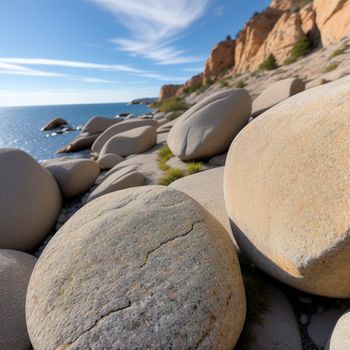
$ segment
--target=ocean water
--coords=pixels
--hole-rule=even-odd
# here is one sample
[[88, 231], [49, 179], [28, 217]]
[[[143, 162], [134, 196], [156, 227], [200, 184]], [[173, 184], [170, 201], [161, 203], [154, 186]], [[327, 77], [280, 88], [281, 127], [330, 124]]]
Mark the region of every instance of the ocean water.
[[69, 143], [80, 132], [76, 131], [54, 136], [50, 136], [50, 132], [42, 132], [40, 129], [49, 121], [55, 117], [62, 117], [74, 127], [82, 125], [92, 117], [98, 115], [112, 118], [121, 113], [129, 113], [137, 115], [141, 115], [153, 111], [145, 105], [129, 105], [125, 103], [111, 103], [107, 104], [91, 104], [69, 105], [45, 106], [15, 107], [0, 107], [0, 147], [10, 147], [19, 148], [27, 152], [39, 161], [57, 157], [55, 153], [58, 149]]

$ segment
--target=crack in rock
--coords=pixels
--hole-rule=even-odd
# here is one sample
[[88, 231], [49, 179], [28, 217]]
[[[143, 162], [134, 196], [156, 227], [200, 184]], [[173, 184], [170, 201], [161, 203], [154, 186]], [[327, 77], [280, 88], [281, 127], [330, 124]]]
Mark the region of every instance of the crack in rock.
[[65, 349], [72, 346], [75, 343], [84, 335], [89, 332], [99, 324], [102, 320], [111, 315], [124, 310], [130, 307], [132, 304], [130, 300], [128, 300], [127, 304], [124, 306], [120, 308], [112, 310], [110, 310], [107, 314], [103, 315], [93, 323], [93, 325], [89, 327], [89, 328], [85, 330], [74, 340], [68, 343], [64, 344], [65, 345], [61, 348]]
[[167, 241], [161, 243], [156, 247], [147, 253], [144, 259], [144, 261], [142, 265], [140, 265], [140, 268], [142, 268], [146, 265], [151, 254], [152, 254], [157, 250], [163, 246], [176, 240], [177, 239], [182, 238], [186, 236], [192, 232], [196, 224], [204, 222], [204, 220], [199, 220], [192, 223], [191, 226], [190, 230], [181, 235], [176, 236], [167, 240]]

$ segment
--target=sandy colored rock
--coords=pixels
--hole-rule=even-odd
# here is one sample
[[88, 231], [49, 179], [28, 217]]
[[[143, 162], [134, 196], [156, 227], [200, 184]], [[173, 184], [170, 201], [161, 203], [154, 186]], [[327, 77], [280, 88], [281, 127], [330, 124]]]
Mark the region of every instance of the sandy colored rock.
[[62, 126], [63, 125], [67, 125], [68, 123], [65, 119], [61, 118], [57, 117], [59, 118], [55, 118], [50, 121], [44, 126], [43, 126], [41, 130], [44, 131], [55, 129]]
[[289, 78], [287, 79], [281, 80], [274, 83], [263, 91], [253, 102], [252, 109], [252, 116], [255, 117], [259, 115], [282, 101], [300, 92], [305, 90], [305, 84], [302, 80], [294, 78]]
[[234, 227], [235, 238], [242, 251], [263, 270], [278, 279], [296, 288], [315, 294], [332, 297], [350, 298], [350, 259], [349, 220], [350, 196], [347, 175], [349, 168], [348, 160], [350, 156], [349, 138], [350, 126], [349, 122], [350, 108], [350, 77], [303, 92], [292, 97], [265, 113], [247, 126], [233, 142], [228, 155], [225, 168], [224, 191], [227, 211]]
[[135, 169], [132, 165], [127, 167], [124, 167], [105, 178], [102, 182], [88, 197], [88, 201], [91, 201], [103, 195], [113, 192], [125, 189], [132, 187], [141, 186], [143, 185], [145, 180], [144, 175], [137, 171]]
[[329, 81], [323, 78], [318, 78], [316, 79], [311, 81], [306, 84], [305, 89], [308, 89], [316, 87], [324, 84], [329, 82]]
[[191, 79], [187, 80], [183, 86], [178, 90], [176, 94], [179, 95], [184, 94], [182, 93], [187, 93], [192, 89], [196, 90], [197, 91], [203, 84], [203, 73], [196, 75], [191, 77]]
[[81, 131], [82, 133], [86, 133], [91, 135], [95, 134], [99, 134], [103, 132], [111, 126], [124, 120], [122, 119], [124, 118], [108, 118], [100, 116], [96, 116], [91, 118], [90, 118], [86, 124], [84, 126]]
[[155, 145], [157, 141], [157, 133], [155, 128], [151, 126], [145, 126], [132, 129], [118, 134], [109, 139], [104, 145], [100, 153], [101, 156], [111, 153], [117, 154], [123, 157], [125, 157], [133, 154], [137, 154], [145, 152]]
[[177, 121], [177, 119], [175, 119], [162, 125], [157, 128], [157, 132], [158, 134], [166, 132], [169, 132], [173, 126], [174, 126]]
[[163, 85], [160, 90], [159, 101], [161, 101], [171, 97], [175, 96], [179, 90], [182, 86], [183, 85], [166, 84], [168, 85]]
[[82, 133], [76, 137], [66, 146], [60, 149], [56, 152], [58, 154], [74, 152], [77, 152], [82, 150], [89, 149], [95, 141], [98, 138], [99, 134], [95, 134], [91, 135], [87, 133]]
[[233, 66], [235, 62], [235, 40], [230, 39], [222, 41], [215, 46], [212, 50], [208, 59], [205, 64], [204, 75], [203, 74], [204, 79], [216, 79], [219, 74]]
[[0, 218], [0, 249], [11, 249], [25, 251], [30, 251], [36, 247], [46, 236], [53, 226], [60, 211], [62, 199], [59, 188], [55, 180], [50, 173], [46, 170], [29, 155], [22, 150], [10, 148], [0, 148]]
[[226, 151], [234, 138], [238, 133], [247, 123], [250, 116], [251, 108], [251, 101], [249, 95], [245, 89], [231, 89], [216, 93], [203, 100], [191, 108], [180, 117], [176, 121], [168, 136], [168, 145], [172, 152], [182, 160], [192, 160], [213, 157]]
[[185, 193], [202, 205], [209, 213], [221, 223], [228, 233], [233, 241], [234, 241], [229, 221], [228, 215], [226, 211], [223, 192], [223, 183], [224, 167], [219, 167], [214, 169], [205, 171], [182, 178], [175, 181], [169, 185], [170, 187], [181, 191]]
[[233, 247], [222, 226], [215, 220], [197, 203], [181, 192], [165, 187], [150, 186], [116, 192], [100, 198], [84, 207], [66, 223], [50, 242], [39, 259], [31, 278], [28, 288], [26, 310], [28, 330], [35, 350], [60, 348], [79, 349], [85, 348], [124, 349], [149, 348], [156, 349], [171, 348], [176, 349], [207, 348], [232, 349], [241, 331], [245, 315], [245, 298], [238, 260]]
[[316, 18], [317, 24], [321, 34], [322, 44], [326, 47], [333, 43], [337, 42], [344, 37], [350, 35], [350, 0], [334, 0], [330, 1], [326, 0], [313, 0], [313, 6], [316, 13]]
[[94, 183], [100, 172], [100, 168], [98, 164], [94, 160], [80, 159], [75, 159], [55, 163], [47, 165], [46, 168], [53, 176], [56, 180], [61, 190], [64, 197], [68, 198], [72, 198], [77, 196], [89, 190]]
[[109, 170], [121, 162], [124, 161], [124, 158], [116, 154], [106, 154], [103, 156], [98, 158], [98, 163], [101, 167], [101, 168], [105, 170]]
[[100, 153], [102, 149], [106, 142], [114, 136], [120, 133], [136, 128], [146, 126], [151, 126], [156, 127], [158, 124], [156, 120], [148, 119], [132, 119], [126, 120], [121, 122], [116, 125], [113, 125], [103, 132], [96, 140], [93, 144], [91, 148], [92, 152]]
[[337, 322], [335, 327], [325, 348], [325, 350], [335, 350], [346, 349], [349, 347], [350, 341], [350, 334], [349, 330], [350, 326], [350, 314], [349, 310], [345, 313], [344, 313]]
[[0, 307], [1, 311], [0, 332], [0, 349], [28, 350], [30, 347], [30, 342], [27, 331], [25, 316], [25, 300], [27, 288], [31, 274], [37, 259], [29, 254], [13, 250], [0, 249]]

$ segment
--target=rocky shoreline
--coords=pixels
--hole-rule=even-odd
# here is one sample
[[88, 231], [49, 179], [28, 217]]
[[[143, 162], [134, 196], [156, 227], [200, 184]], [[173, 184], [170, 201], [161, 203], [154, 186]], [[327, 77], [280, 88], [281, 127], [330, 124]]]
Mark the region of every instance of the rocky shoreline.
[[245, 89], [229, 89], [212, 94], [173, 119], [173, 112], [149, 115], [127, 120], [94, 117], [87, 122], [78, 137], [68, 147], [85, 137], [84, 146], [91, 151], [91, 159], [56, 158], [40, 164], [23, 151], [15, 149], [0, 149], [0, 163], [8, 165], [0, 175], [2, 188], [0, 235], [0, 268], [4, 276], [0, 289], [0, 298], [8, 323], [0, 327], [0, 348], [26, 349], [32, 344], [34, 349], [78, 348], [168, 348], [305, 349], [345, 349], [348, 343], [346, 310], [350, 307], [350, 288], [347, 282], [347, 202], [348, 118], [350, 111], [350, 77], [304, 91], [305, 85], [297, 79], [286, 79], [270, 86], [253, 102]]

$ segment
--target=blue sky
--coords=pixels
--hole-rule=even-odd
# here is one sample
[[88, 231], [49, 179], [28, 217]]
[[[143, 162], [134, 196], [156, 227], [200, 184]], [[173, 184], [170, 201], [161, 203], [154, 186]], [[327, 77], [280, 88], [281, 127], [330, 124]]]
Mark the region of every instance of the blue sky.
[[167, 83], [182, 83], [187, 79], [203, 70], [204, 64], [212, 47], [229, 34], [234, 37], [253, 13], [268, 6], [270, 0], [1, 0], [0, 9], [0, 106], [22, 105], [109, 102], [121, 102], [140, 97], [150, 97], [157, 96], [161, 85]]

